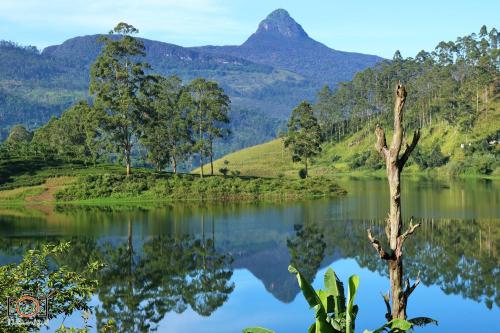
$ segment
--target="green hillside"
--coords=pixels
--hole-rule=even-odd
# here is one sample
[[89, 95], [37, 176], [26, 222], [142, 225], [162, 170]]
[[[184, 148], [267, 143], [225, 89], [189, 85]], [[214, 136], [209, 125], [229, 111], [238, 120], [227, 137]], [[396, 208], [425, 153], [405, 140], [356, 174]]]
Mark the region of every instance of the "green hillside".
[[[411, 157], [409, 166], [405, 169], [405, 173], [417, 173], [428, 172], [449, 175], [454, 173], [453, 167], [466, 159], [466, 148], [461, 148], [461, 143], [468, 147], [469, 143], [484, 141], [489, 137], [494, 136], [500, 127], [500, 99], [497, 98], [493, 103], [492, 112], [481, 114], [471, 132], [467, 133], [462, 132], [458, 126], [450, 126], [444, 120], [423, 129], [418, 148], [423, 151], [430, 151], [434, 146], [439, 145], [443, 156], [450, 159], [444, 166], [422, 170]], [[375, 123], [369, 123], [362, 129], [338, 142], [322, 144], [322, 154], [314, 160], [310, 170], [310, 176], [327, 175], [352, 174], [359, 175], [363, 174], [384, 175], [384, 170], [381, 165], [382, 160], [378, 156], [374, 149], [375, 138], [374, 131]], [[216, 174], [220, 174], [219, 170], [226, 166], [230, 172], [238, 171], [244, 176], [276, 177], [282, 175], [292, 177], [298, 177], [298, 171], [303, 167], [301, 163], [293, 163], [290, 152], [284, 148], [282, 139], [276, 139], [269, 142], [237, 151], [214, 161], [214, 169]], [[496, 166], [489, 176], [495, 177], [500, 176], [500, 171], [497, 161]], [[359, 166], [352, 165], [357, 159], [366, 161], [365, 165]], [[205, 164], [205, 172], [210, 172], [210, 164]], [[469, 171], [465, 174], [480, 175], [479, 172]], [[500, 149], [498, 142], [495, 146], [497, 155]], [[387, 137], [393, 134], [387, 131]], [[199, 168], [192, 171], [199, 172]], [[224, 161], [230, 162], [225, 165]]]
[[[300, 168], [298, 164], [295, 166], [291, 159], [291, 155], [289, 151], [285, 150], [282, 139], [276, 139], [265, 143], [254, 146], [231, 153], [218, 160], [214, 161], [214, 170], [216, 174], [221, 174], [219, 170], [224, 167], [228, 168], [230, 173], [239, 171], [242, 176], [277, 177], [282, 174], [287, 175], [292, 174], [294, 170]], [[210, 171], [210, 164], [204, 166], [205, 173]], [[197, 168], [192, 173], [199, 173], [201, 169]], [[224, 161], [230, 162], [225, 165]]]

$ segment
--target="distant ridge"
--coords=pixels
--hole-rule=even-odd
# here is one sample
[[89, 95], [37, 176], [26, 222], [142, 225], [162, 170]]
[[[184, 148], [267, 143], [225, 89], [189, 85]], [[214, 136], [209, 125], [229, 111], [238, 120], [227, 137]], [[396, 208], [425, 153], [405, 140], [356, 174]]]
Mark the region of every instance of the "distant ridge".
[[[314, 100], [316, 92], [325, 84], [335, 86], [338, 82], [350, 80], [355, 73], [373, 65], [383, 59], [376, 56], [336, 51], [310, 38], [304, 29], [283, 9], [277, 9], [260, 22], [255, 32], [241, 46], [218, 46], [186, 47], [158, 41], [143, 39], [147, 53], [147, 59], [155, 72], [164, 75], [176, 75], [187, 81], [197, 77], [202, 77], [219, 82], [231, 99], [232, 139], [219, 144], [218, 155], [274, 139], [288, 117], [293, 107], [303, 100]], [[32, 129], [42, 125], [53, 116], [58, 116], [67, 107], [78, 100], [88, 96], [89, 68], [98, 55], [102, 46], [97, 41], [99, 34], [71, 38], [60, 44], [47, 47], [40, 53], [8, 43], [0, 44], [0, 139], [5, 138], [12, 125], [20, 123]]]
[[339, 51], [332, 49], [309, 37], [305, 30], [283, 9], [277, 9], [268, 15], [258, 26], [257, 30], [241, 46], [207, 46], [193, 48], [199, 50], [219, 54], [228, 54], [257, 63], [292, 71], [302, 75], [319, 86], [326, 84], [334, 86], [339, 82], [350, 80], [355, 73], [370, 67], [384, 59], [374, 55]]

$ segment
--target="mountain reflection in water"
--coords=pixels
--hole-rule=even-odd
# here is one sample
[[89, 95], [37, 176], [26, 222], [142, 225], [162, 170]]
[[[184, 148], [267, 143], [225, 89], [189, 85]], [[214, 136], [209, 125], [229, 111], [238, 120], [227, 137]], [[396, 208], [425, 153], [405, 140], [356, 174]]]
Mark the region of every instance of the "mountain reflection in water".
[[[89, 261], [100, 260], [107, 266], [98, 276], [99, 284], [95, 316], [97, 329], [113, 317], [122, 332], [140, 332], [155, 329], [168, 312], [181, 314], [190, 309], [201, 316], [209, 316], [227, 302], [238, 282], [232, 278], [234, 270], [243, 269], [250, 271], [273, 297], [283, 303], [292, 303], [299, 292], [295, 277], [286, 271], [289, 263], [299, 267], [308, 279], [313, 280], [318, 271], [343, 258], [352, 258], [361, 267], [385, 276], [387, 272], [386, 266], [378, 258], [366, 238], [366, 230], [370, 227], [382, 236], [384, 232], [385, 196], [383, 182], [368, 183], [352, 180], [358, 187], [345, 198], [294, 203], [265, 203], [222, 205], [199, 205], [96, 207], [82, 206], [32, 207], [0, 210], [1, 264], [18, 261], [25, 250], [48, 242], [71, 241], [71, 254], [56, 259], [58, 264], [80, 271]], [[419, 272], [423, 285], [439, 287], [444, 293], [458, 295], [484, 304], [485, 310], [500, 306], [498, 291], [500, 279], [499, 257], [500, 235], [499, 218], [491, 207], [498, 204], [498, 193], [495, 186], [481, 204], [463, 202], [464, 212], [458, 211], [456, 199], [465, 188], [452, 185], [418, 183], [413, 188], [417, 194], [407, 201], [405, 214], [411, 213], [422, 226], [405, 247], [405, 272], [413, 280]], [[430, 203], [425, 197], [430, 191], [435, 201]], [[435, 204], [441, 200], [439, 211]], [[477, 195], [481, 190], [471, 193]]]

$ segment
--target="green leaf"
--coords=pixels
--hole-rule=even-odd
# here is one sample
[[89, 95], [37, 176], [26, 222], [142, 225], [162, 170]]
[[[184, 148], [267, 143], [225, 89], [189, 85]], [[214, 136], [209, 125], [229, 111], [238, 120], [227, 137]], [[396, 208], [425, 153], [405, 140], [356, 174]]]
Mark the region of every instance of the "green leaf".
[[243, 329], [243, 333], [275, 333], [274, 331], [261, 327], [251, 327]]
[[406, 331], [412, 328], [413, 324], [403, 319], [395, 318], [389, 322], [390, 324], [390, 328], [393, 329], [397, 329], [401, 330]]
[[308, 333], [315, 333], [316, 331], [316, 323], [313, 323], [308, 329]]
[[289, 272], [296, 275], [300, 289], [301, 289], [304, 296], [310, 307], [312, 308], [319, 304], [323, 308], [321, 301], [318, 295], [315, 291], [310, 284], [302, 275], [297, 269], [290, 265], [288, 268]]
[[401, 319], [395, 318], [374, 331], [371, 331], [365, 330], [364, 333], [377, 333], [384, 332], [388, 327], [391, 331], [395, 330], [400, 331], [406, 331], [412, 328], [413, 324], [408, 321]]
[[410, 319], [407, 321], [414, 325], [421, 327], [422, 327], [429, 324], [435, 324], [437, 327], [438, 323], [436, 320], [426, 317], [416, 317], [411, 319]]
[[348, 282], [349, 286], [348, 291], [348, 296], [346, 314], [346, 333], [354, 333], [354, 321], [356, 314], [353, 310], [354, 304], [354, 300], [359, 284], [359, 276], [354, 275], [349, 278]]
[[331, 313], [335, 312], [334, 297], [328, 292], [324, 290], [317, 290], [316, 292], [321, 302], [327, 313]]
[[342, 330], [340, 323], [336, 320], [338, 319], [332, 319], [331, 322], [332, 327], [337, 331], [341, 332]]
[[310, 284], [302, 275], [297, 269], [290, 265], [288, 268], [289, 272], [293, 274], [296, 274], [299, 286], [300, 287], [305, 298], [311, 308], [314, 308], [316, 320], [315, 325], [315, 333], [336, 333], [331, 325], [327, 320], [328, 316], [325, 308], [319, 296]]
[[320, 300], [322, 305], [326, 310], [327, 313], [328, 311], [328, 294], [326, 291], [322, 290], [317, 290], [316, 292]]
[[[333, 297], [334, 303], [334, 307], [333, 311], [336, 315], [345, 312], [345, 299], [343, 283], [340, 281], [333, 270], [333, 269], [329, 268], [325, 274], [324, 279], [324, 284], [327, 292]], [[327, 311], [330, 312], [332, 311]]]

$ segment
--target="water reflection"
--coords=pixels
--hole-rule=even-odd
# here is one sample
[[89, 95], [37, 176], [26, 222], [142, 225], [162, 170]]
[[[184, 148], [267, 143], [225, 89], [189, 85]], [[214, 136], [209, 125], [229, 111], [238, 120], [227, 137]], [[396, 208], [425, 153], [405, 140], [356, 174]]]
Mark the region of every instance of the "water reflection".
[[215, 249], [215, 239], [197, 239], [188, 235], [177, 238], [162, 236], [153, 237], [142, 244], [140, 250], [135, 251], [132, 233], [132, 224], [129, 220], [129, 231], [126, 243], [115, 245], [108, 242], [99, 247], [99, 254], [107, 266], [99, 278], [100, 281], [98, 295], [101, 302], [96, 314], [98, 328], [112, 318], [116, 322], [120, 332], [146, 332], [154, 328], [163, 318], [167, 312], [183, 313], [189, 306], [200, 315], [208, 316], [225, 302], [235, 286], [230, 282], [232, 274], [230, 264], [232, 259], [229, 255], [218, 253]]
[[[385, 264], [377, 257], [366, 238], [366, 229], [370, 227], [383, 239], [384, 227], [383, 219], [387, 213], [385, 181], [350, 181], [343, 185], [351, 191], [347, 197], [339, 199], [275, 204], [268, 203], [201, 206], [197, 205], [151, 206], [78, 207], [70, 206], [0, 209], [0, 264], [17, 261], [25, 249], [36, 247], [43, 243], [72, 240], [71, 255], [58, 259], [58, 264], [64, 264], [75, 270], [82, 269], [89, 261], [98, 259], [106, 264], [106, 268], [99, 277], [98, 303], [96, 314], [96, 327], [100, 327], [111, 317], [123, 332], [139, 332], [153, 330], [168, 313], [183, 313], [190, 309], [202, 316], [209, 316], [225, 305], [238, 282], [233, 277], [233, 271], [240, 268], [250, 271], [274, 298], [286, 304], [293, 302], [299, 292], [295, 278], [286, 271], [289, 263], [300, 267], [306, 277], [312, 281], [319, 270], [342, 258], [353, 258], [361, 266], [385, 276], [387, 270]], [[423, 225], [405, 245], [405, 272], [413, 279], [419, 273], [423, 284], [437, 286], [447, 294], [456, 294], [484, 304], [484, 309], [500, 306], [498, 291], [500, 286], [500, 222], [497, 210], [499, 197], [495, 183], [414, 182], [407, 180], [407, 191], [403, 205], [405, 215], [412, 215]]]
[[[425, 285], [435, 285], [440, 287], [445, 293], [458, 294], [473, 300], [484, 303], [489, 309], [495, 304], [500, 307], [500, 300], [498, 292], [500, 285], [499, 247], [500, 241], [497, 222], [489, 220], [430, 219], [432, 220], [417, 220], [423, 225], [405, 245], [405, 272], [411, 279], [415, 279], [420, 271], [421, 282]], [[381, 261], [375, 256], [371, 247], [366, 241], [366, 229], [378, 230], [379, 239], [383, 239], [385, 223], [380, 220], [358, 220], [345, 222], [348, 227], [334, 224], [324, 231], [335, 241], [327, 245], [337, 247], [345, 257], [354, 258], [361, 267], [366, 267], [383, 275], [387, 275], [387, 268], [385, 262]]]

